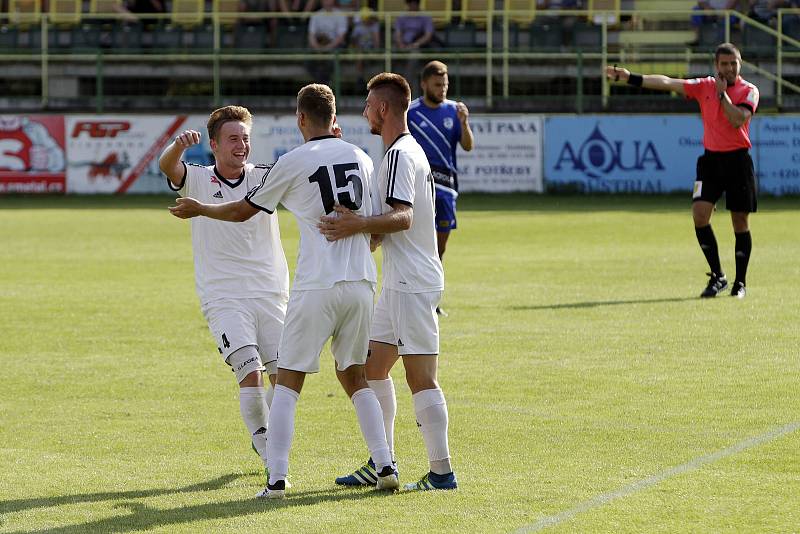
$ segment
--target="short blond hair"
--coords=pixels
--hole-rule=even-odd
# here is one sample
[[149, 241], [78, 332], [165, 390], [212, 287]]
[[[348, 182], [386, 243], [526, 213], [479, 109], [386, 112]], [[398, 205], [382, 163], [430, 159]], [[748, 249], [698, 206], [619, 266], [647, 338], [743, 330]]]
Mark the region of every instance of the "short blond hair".
[[252, 128], [252, 115], [246, 107], [230, 105], [215, 110], [211, 113], [207, 122], [207, 129], [210, 141], [212, 139], [216, 141], [220, 130], [225, 123], [233, 121], [244, 123], [248, 128]]
[[336, 110], [336, 106], [335, 95], [329, 86], [322, 84], [310, 84], [301, 88], [297, 95], [297, 107], [298, 111], [303, 113], [317, 126], [325, 128], [331, 126]]
[[368, 91], [382, 92], [390, 106], [401, 111], [406, 111], [409, 106], [411, 98], [411, 90], [409, 84], [403, 76], [395, 73], [384, 72], [371, 78], [367, 85]]

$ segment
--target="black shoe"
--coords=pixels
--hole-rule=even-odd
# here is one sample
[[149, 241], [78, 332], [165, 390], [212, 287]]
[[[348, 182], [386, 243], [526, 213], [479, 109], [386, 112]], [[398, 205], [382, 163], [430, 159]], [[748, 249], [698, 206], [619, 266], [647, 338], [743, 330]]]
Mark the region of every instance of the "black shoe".
[[442, 317], [448, 317], [449, 314], [444, 310], [441, 308], [437, 306], [436, 309], [436, 314]]
[[738, 281], [734, 281], [730, 294], [730, 296], [735, 297], [741, 299], [746, 296], [746, 289], [743, 283]]
[[702, 298], [713, 298], [723, 291], [728, 287], [728, 283], [724, 274], [719, 273], [706, 273], [710, 278], [707, 286], [700, 296]]

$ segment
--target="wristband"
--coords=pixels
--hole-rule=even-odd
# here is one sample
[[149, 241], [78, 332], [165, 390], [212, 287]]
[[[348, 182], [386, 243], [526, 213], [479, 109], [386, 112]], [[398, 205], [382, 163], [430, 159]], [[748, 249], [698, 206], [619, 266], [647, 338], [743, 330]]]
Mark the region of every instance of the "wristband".
[[627, 84], [638, 87], [642, 87], [643, 83], [643, 78], [642, 74], [630, 73], [627, 82]]

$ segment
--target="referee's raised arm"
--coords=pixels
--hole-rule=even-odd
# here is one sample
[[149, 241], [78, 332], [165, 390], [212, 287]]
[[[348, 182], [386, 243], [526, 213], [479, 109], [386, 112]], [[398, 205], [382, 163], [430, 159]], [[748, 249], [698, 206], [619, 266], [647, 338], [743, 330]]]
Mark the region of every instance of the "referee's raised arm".
[[625, 68], [615, 65], [611, 66], [606, 66], [606, 76], [611, 82], [626, 83], [633, 86], [646, 88], [646, 89], [675, 92], [684, 96], [684, 86], [685, 80], [681, 79], [672, 78], [662, 75], [653, 74], [645, 75], [634, 73]]

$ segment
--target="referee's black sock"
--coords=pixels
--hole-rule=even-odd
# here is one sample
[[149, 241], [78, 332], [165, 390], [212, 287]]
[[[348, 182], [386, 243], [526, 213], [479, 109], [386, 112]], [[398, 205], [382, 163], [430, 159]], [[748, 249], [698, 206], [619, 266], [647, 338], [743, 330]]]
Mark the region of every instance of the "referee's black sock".
[[741, 282], [742, 285], [746, 285], [745, 280], [752, 247], [752, 242], [751, 235], [749, 231], [739, 233], [735, 233], [735, 251], [736, 273], [736, 281]]
[[[714, 234], [711, 225], [704, 226], [706, 227], [695, 228], [697, 238], [700, 246], [706, 258], [712, 273], [722, 275], [717, 242]], [[738, 264], [738, 254], [737, 256], [737, 266]]]

